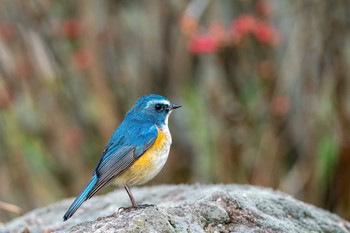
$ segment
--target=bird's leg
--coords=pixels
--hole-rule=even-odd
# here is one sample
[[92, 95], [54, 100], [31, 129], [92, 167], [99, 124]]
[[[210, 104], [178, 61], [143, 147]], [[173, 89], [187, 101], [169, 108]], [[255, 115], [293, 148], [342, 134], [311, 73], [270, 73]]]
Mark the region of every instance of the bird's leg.
[[126, 183], [124, 186], [124, 187], [126, 191], [127, 192], [129, 197], [132, 204], [133, 209], [134, 208], [138, 208], [138, 206], [136, 202], [134, 197], [133, 196], [129, 187]]
[[129, 197], [132, 204], [132, 206], [128, 207], [120, 207], [119, 210], [120, 211], [128, 210], [133, 209], [145, 208], [150, 207], [156, 207], [154, 208], [159, 209], [154, 205], [147, 204], [139, 205], [137, 204], [134, 197], [133, 196], [131, 192], [130, 187], [126, 184], [125, 183], [124, 187], [126, 191], [127, 192]]

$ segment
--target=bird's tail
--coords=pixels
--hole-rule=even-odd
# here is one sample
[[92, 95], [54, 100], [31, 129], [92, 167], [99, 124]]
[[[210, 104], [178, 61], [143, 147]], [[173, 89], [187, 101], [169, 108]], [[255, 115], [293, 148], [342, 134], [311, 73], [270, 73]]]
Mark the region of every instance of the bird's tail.
[[91, 191], [96, 184], [98, 179], [96, 174], [94, 174], [90, 181], [83, 191], [80, 194], [74, 201], [69, 208], [63, 217], [64, 221], [68, 220], [77, 210], [82, 204], [82, 203], [88, 199], [88, 196]]

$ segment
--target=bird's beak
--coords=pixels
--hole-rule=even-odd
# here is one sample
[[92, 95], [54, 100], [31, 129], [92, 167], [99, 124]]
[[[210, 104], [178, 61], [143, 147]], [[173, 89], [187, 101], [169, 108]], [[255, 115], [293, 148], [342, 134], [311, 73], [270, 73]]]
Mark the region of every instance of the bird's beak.
[[170, 111], [174, 109], [180, 108], [181, 106], [182, 105], [171, 104], [170, 105], [167, 110]]

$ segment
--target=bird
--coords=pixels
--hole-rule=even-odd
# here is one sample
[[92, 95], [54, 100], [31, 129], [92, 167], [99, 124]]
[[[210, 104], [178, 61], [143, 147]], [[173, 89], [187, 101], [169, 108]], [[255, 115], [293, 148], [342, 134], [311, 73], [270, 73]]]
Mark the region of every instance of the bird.
[[173, 104], [166, 98], [160, 95], [154, 94], [149, 94], [138, 99], [133, 107], [128, 111], [120, 125], [117, 127], [103, 151], [100, 159], [94, 171], [91, 179], [83, 190], [73, 202], [63, 217], [64, 221], [68, 220], [78, 209], [84, 202], [96, 194], [100, 189], [109, 184], [113, 183], [120, 187], [124, 187], [130, 199], [132, 206], [128, 207], [135, 209], [145, 207], [150, 205], [138, 205], [135, 200], [129, 186], [139, 185], [143, 184], [152, 179], [158, 174], [166, 162], [169, 153], [172, 140], [168, 125], [168, 120], [170, 115], [173, 110], [182, 107], [179, 105]]

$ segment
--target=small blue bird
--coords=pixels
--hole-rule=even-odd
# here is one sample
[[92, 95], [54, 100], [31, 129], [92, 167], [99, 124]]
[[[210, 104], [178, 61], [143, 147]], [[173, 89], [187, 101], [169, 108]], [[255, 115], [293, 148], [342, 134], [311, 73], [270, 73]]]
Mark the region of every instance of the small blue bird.
[[103, 153], [90, 181], [78, 197], [77, 197], [63, 217], [64, 221], [68, 220], [87, 199], [89, 199], [104, 186], [113, 182], [119, 186], [123, 186], [128, 194], [132, 204], [131, 208], [137, 208], [142, 207], [137, 204], [130, 190], [129, 186], [138, 185], [145, 183], [155, 177], [160, 171], [164, 165], [167, 159], [172, 141], [171, 135], [168, 126], [168, 119], [173, 109], [179, 108], [181, 106], [170, 103], [168, 99], [160, 95], [150, 94], [140, 98], [133, 107], [126, 115], [123, 121], [113, 134]]

